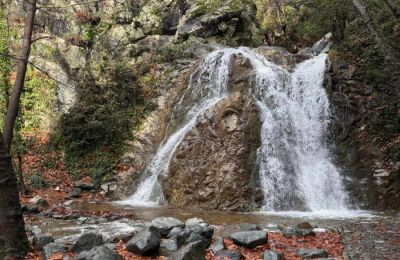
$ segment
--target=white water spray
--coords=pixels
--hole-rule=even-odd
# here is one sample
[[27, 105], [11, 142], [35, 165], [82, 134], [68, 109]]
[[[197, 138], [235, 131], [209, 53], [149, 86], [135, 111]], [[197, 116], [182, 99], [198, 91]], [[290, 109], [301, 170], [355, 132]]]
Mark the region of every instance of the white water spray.
[[264, 195], [264, 210], [281, 210], [302, 209], [307, 210], [346, 209], [347, 196], [344, 191], [340, 174], [332, 162], [328, 147], [324, 139], [330, 119], [329, 102], [323, 84], [326, 54], [321, 54], [298, 65], [292, 73], [270, 62], [266, 58], [247, 48], [232, 49], [228, 48], [210, 53], [191, 78], [189, 86], [182, 98], [175, 108], [167, 132], [170, 132], [145, 170], [143, 180], [134, 194], [122, 203], [133, 205], [155, 205], [165, 203], [160, 178], [167, 175], [171, 157], [188, 131], [192, 129], [196, 122], [197, 118], [219, 101], [228, 95], [229, 65], [234, 54], [243, 56], [249, 60], [253, 68], [253, 80], [251, 92], [258, 105], [262, 122], [261, 140], [262, 144], [258, 151], [258, 157], [260, 180]]

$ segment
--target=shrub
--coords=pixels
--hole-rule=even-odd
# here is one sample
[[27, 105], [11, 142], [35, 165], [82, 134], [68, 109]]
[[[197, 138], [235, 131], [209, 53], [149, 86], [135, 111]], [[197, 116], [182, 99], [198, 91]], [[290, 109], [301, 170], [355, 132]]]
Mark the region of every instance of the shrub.
[[29, 173], [26, 178], [27, 183], [33, 188], [36, 189], [42, 189], [47, 188], [50, 186], [49, 183], [43, 175], [42, 173], [38, 172], [31, 172], [33, 173]]

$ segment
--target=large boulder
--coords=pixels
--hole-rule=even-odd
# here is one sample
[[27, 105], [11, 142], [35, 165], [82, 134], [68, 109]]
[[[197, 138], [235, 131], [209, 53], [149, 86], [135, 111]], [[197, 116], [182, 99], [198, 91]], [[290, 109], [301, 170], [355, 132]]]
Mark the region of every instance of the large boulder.
[[49, 260], [54, 253], [59, 253], [59, 252], [63, 253], [67, 252], [67, 246], [55, 243], [48, 243], [50, 244], [45, 245], [42, 250], [42, 259], [45, 260]]
[[258, 230], [260, 231], [247, 231], [237, 232], [230, 235], [230, 237], [236, 244], [244, 246], [249, 248], [253, 248], [259, 245], [267, 243], [268, 240], [266, 231]]
[[102, 245], [103, 241], [102, 235], [94, 232], [90, 232], [82, 234], [74, 244], [72, 249], [73, 249], [74, 252], [79, 252], [77, 253], [87, 250], [89, 250], [97, 246], [98, 246]]
[[75, 260], [118, 260], [122, 259], [120, 255], [110, 249], [106, 246], [100, 246], [92, 249], [88, 251], [84, 251], [79, 254], [75, 257]]
[[255, 102], [249, 96], [236, 92], [217, 103], [214, 107], [209, 109], [198, 121], [195, 127], [187, 133], [185, 137], [176, 150], [171, 161], [169, 177], [164, 186], [165, 193], [170, 205], [182, 208], [218, 210], [250, 210], [256, 207], [254, 196], [256, 188], [255, 183], [257, 178], [255, 161], [256, 151], [260, 144], [260, 122]]
[[157, 228], [150, 226], [150, 227], [138, 233], [132, 238], [130, 239], [126, 245], [127, 250], [141, 255], [146, 255], [155, 253], [159, 249], [161, 236]]
[[183, 222], [175, 218], [171, 217], [158, 217], [160, 218], [153, 219], [151, 223], [151, 225], [157, 228], [162, 236], [167, 236], [172, 229], [176, 227], [181, 227], [182, 229], [185, 225]]
[[35, 235], [33, 239], [33, 247], [34, 249], [39, 251], [40, 250], [46, 245], [54, 242], [54, 238], [52, 236], [46, 235]]
[[184, 246], [174, 253], [167, 259], [171, 260], [198, 260], [205, 259], [206, 251], [204, 245], [201, 241], [196, 241], [198, 242], [193, 242], [188, 244]]

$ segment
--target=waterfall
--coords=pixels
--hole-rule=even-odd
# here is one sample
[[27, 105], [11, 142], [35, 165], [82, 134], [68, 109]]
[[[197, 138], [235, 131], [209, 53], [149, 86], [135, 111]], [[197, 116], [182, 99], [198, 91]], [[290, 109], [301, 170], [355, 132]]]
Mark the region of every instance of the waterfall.
[[344, 190], [339, 170], [333, 165], [329, 147], [325, 138], [330, 119], [329, 101], [323, 85], [326, 54], [321, 54], [299, 64], [291, 72], [270, 62], [266, 58], [252, 50], [243, 47], [236, 49], [229, 48], [211, 52], [191, 77], [189, 85], [183, 96], [174, 109], [167, 131], [167, 135], [153, 158], [144, 171], [143, 178], [135, 193], [122, 203], [134, 205], [162, 204], [166, 202], [159, 179], [167, 176], [170, 161], [174, 152], [185, 136], [194, 126], [198, 117], [228, 95], [229, 66], [233, 55], [241, 55], [250, 60], [253, 70], [251, 87], [249, 90], [256, 101], [262, 121], [261, 138], [262, 144], [257, 153], [261, 186], [264, 194], [264, 210], [282, 210], [303, 209], [312, 211], [326, 209], [346, 209], [347, 196]]

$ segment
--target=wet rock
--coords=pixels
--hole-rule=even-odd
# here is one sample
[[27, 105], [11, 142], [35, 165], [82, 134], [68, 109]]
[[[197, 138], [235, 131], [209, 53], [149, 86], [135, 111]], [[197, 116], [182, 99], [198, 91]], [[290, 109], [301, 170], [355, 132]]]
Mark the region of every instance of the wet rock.
[[33, 248], [38, 251], [42, 250], [42, 248], [46, 245], [54, 242], [54, 238], [52, 236], [46, 235], [35, 235], [33, 239]]
[[67, 252], [67, 246], [62, 245], [55, 243], [52, 243], [45, 245], [42, 250], [42, 259], [45, 260], [49, 260], [51, 256], [55, 253], [61, 252], [63, 253]]
[[87, 223], [87, 221], [90, 219], [87, 217], [78, 217], [76, 220], [77, 224], [80, 225]]
[[263, 256], [263, 260], [283, 260], [283, 255], [280, 253], [270, 250], [265, 250]]
[[115, 252], [111, 250], [107, 247], [105, 246], [99, 246], [87, 251], [84, 251], [78, 254], [75, 258], [75, 260], [118, 260], [122, 259], [120, 255], [119, 255]]
[[70, 198], [75, 198], [80, 197], [80, 196], [82, 193], [82, 189], [77, 187], [74, 187], [72, 191], [69, 193], [68, 193], [67, 197]]
[[283, 229], [282, 234], [283, 232], [284, 237], [288, 238], [295, 237], [300, 237], [309, 236], [307, 235], [315, 236], [315, 232], [311, 229], [304, 229], [296, 227], [291, 227]]
[[87, 250], [89, 250], [97, 246], [98, 246], [102, 245], [103, 241], [102, 235], [94, 232], [90, 232], [82, 234], [74, 244], [72, 248], [73, 251], [78, 253]]
[[173, 253], [177, 251], [178, 247], [178, 245], [176, 239], [163, 239], [161, 242], [159, 250], [159, 255], [166, 256], [168, 256]]
[[242, 223], [241, 225], [240, 223], [239, 230], [242, 231], [249, 231], [260, 230], [260, 227], [258, 225], [249, 223]]
[[157, 228], [151, 226], [146, 229], [137, 233], [134, 237], [130, 239], [126, 245], [127, 250], [138, 254], [143, 255], [151, 254], [157, 251], [160, 245], [160, 240], [161, 236]]
[[206, 251], [204, 245], [201, 241], [197, 241], [186, 245], [181, 248], [177, 251], [175, 253], [171, 254], [168, 260], [190, 260], [205, 259]]
[[174, 227], [169, 233], [167, 236], [167, 238], [176, 238], [179, 234], [183, 232], [185, 230], [181, 227]]
[[23, 204], [22, 206], [21, 204], [21, 208], [22, 212], [32, 213], [35, 214], [40, 212], [39, 207], [36, 205]]
[[225, 248], [224, 242], [222, 237], [218, 238], [212, 243], [212, 245], [208, 248], [211, 250], [215, 253], [219, 251], [224, 250]]
[[240, 252], [229, 250], [220, 250], [222, 251], [218, 251], [215, 255], [215, 259], [218, 260], [241, 260], [242, 258], [242, 256]]
[[171, 230], [175, 227], [182, 227], [182, 229], [185, 225], [184, 223], [179, 220], [175, 218], [169, 217], [158, 217], [160, 218], [153, 219], [151, 223], [151, 225], [156, 227], [159, 231], [162, 237], [163, 236], [167, 236]]
[[297, 255], [303, 258], [310, 258], [323, 257], [327, 257], [328, 255], [328, 254], [324, 249], [308, 248], [300, 248], [296, 250], [296, 255]]
[[249, 248], [253, 248], [259, 245], [267, 243], [267, 232], [263, 231], [241, 231], [243, 232], [239, 232], [231, 234], [230, 237], [236, 244], [244, 246]]

